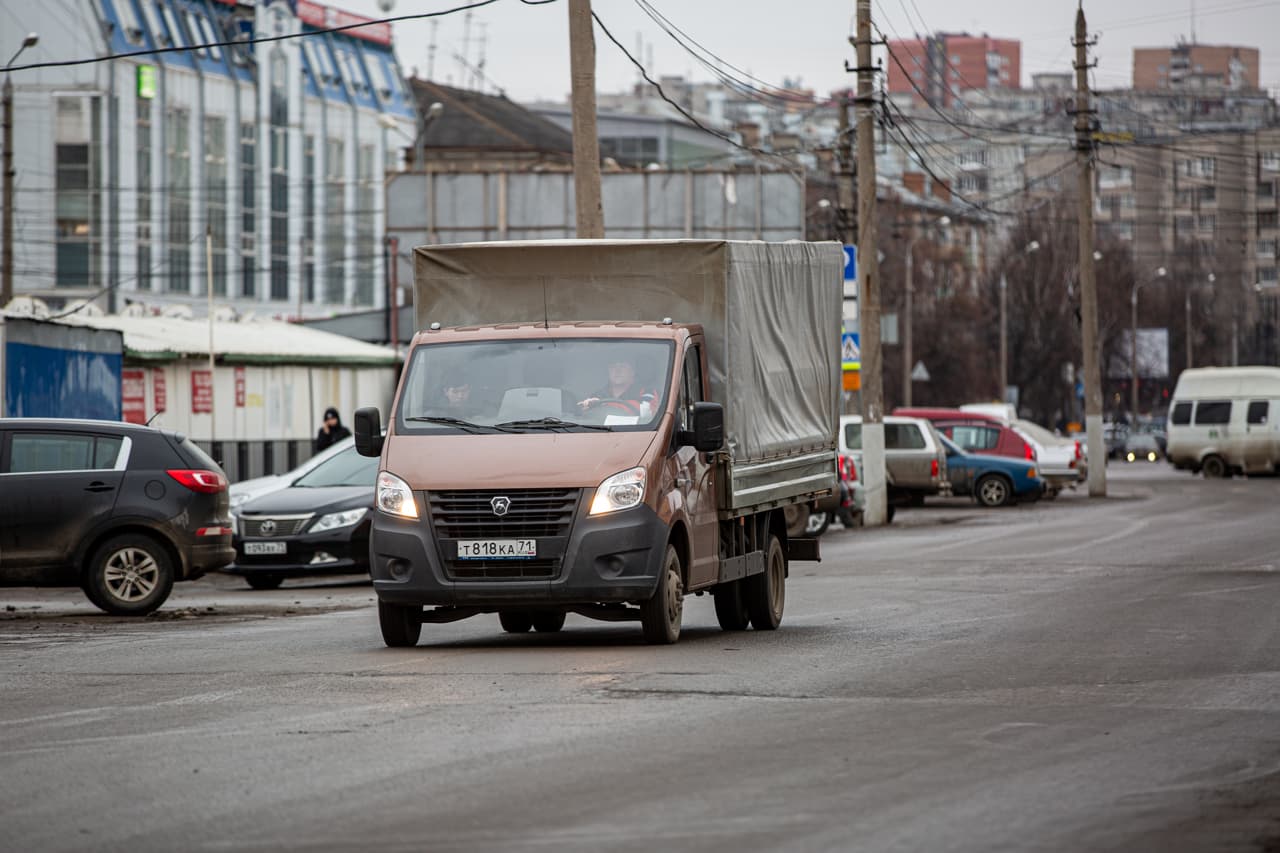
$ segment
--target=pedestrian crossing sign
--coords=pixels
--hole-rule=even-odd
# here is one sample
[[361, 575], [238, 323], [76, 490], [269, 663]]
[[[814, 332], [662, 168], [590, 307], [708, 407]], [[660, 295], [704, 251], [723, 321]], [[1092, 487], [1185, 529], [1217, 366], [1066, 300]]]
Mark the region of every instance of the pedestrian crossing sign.
[[858, 332], [842, 332], [841, 349], [842, 369], [846, 371], [860, 371], [860, 342]]

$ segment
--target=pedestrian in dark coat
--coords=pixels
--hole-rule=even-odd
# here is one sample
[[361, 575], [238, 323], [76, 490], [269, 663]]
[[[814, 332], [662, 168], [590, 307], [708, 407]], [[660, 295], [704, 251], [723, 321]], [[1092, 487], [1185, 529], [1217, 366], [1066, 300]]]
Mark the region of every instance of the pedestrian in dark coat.
[[318, 432], [313, 443], [313, 452], [318, 453], [335, 443], [352, 435], [350, 430], [341, 423], [338, 410], [332, 406], [324, 411], [322, 426]]

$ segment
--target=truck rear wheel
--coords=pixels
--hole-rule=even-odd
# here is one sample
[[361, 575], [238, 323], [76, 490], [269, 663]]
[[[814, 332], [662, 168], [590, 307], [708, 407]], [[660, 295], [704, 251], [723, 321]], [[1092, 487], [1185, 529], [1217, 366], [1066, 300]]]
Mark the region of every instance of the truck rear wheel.
[[564, 626], [566, 619], [566, 613], [559, 611], [542, 611], [532, 614], [532, 627], [539, 633], [550, 633], [559, 632]]
[[527, 612], [519, 611], [501, 611], [498, 616], [503, 630], [510, 633], [527, 633], [533, 626], [534, 622], [533, 615]]
[[645, 642], [652, 644], [672, 644], [678, 641], [681, 628], [684, 592], [681, 561], [675, 547], [669, 544], [666, 551], [657, 589], [652, 597], [641, 605], [641, 621]]
[[781, 541], [775, 536], [770, 536], [765, 554], [765, 572], [744, 579], [745, 602], [752, 626], [757, 630], [775, 630], [781, 623], [785, 602], [786, 557]]
[[421, 634], [421, 608], [378, 601], [379, 624], [385, 644], [389, 647], [415, 647]]
[[743, 581], [739, 580], [720, 584], [714, 587], [712, 591], [718, 623], [723, 630], [730, 631], [742, 631], [748, 627], [750, 618], [744, 600]]

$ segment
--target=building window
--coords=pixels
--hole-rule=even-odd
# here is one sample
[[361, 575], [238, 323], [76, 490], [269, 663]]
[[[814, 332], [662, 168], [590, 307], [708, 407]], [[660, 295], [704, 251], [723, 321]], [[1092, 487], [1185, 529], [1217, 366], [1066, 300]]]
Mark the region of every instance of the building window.
[[1199, 229], [1203, 231], [1214, 231], [1216, 227], [1216, 215], [1212, 214], [1202, 214], [1199, 216], [1198, 225]]
[[334, 305], [342, 305], [345, 301], [345, 271], [344, 258], [345, 236], [345, 203], [344, 166], [345, 148], [343, 141], [339, 139], [328, 139], [325, 160], [327, 174], [325, 208], [325, 285], [324, 302]]
[[253, 123], [243, 123], [240, 129], [241, 214], [240, 252], [241, 256], [241, 296], [254, 297], [256, 290], [257, 256], [256, 245], [256, 127]]
[[168, 276], [165, 287], [169, 292], [190, 293], [190, 251], [191, 245], [190, 224], [190, 168], [189, 111], [181, 108], [171, 108], [166, 111], [165, 130], [168, 170], [169, 217], [168, 232]]
[[375, 219], [377, 204], [377, 183], [375, 179], [375, 145], [362, 145], [358, 150], [358, 180], [356, 204], [356, 237], [355, 244], [358, 248], [357, 256], [354, 305], [373, 306], [375, 264], [371, 255], [376, 246]]
[[1261, 211], [1257, 213], [1257, 228], [1260, 234], [1264, 230], [1276, 229], [1277, 225], [1277, 211]]
[[55, 286], [84, 288], [97, 285], [99, 252], [100, 194], [97, 189], [99, 166], [95, 130], [99, 123], [99, 104], [97, 98], [67, 96], [56, 99], [55, 174], [55, 215], [56, 221]]
[[316, 301], [314, 247], [316, 234], [315, 215], [315, 195], [317, 191], [315, 184], [316, 173], [315, 166], [315, 135], [305, 135], [304, 140], [303, 163], [303, 232], [302, 255], [303, 284], [307, 303]]
[[1211, 203], [1216, 202], [1216, 189], [1212, 186], [1204, 186], [1199, 188], [1198, 194], [1200, 202], [1205, 203]]
[[226, 123], [223, 117], [207, 116], [204, 121], [206, 208], [212, 243], [212, 274], [214, 294], [225, 297], [228, 291], [227, 282], [227, 184]]
[[1280, 172], [1280, 151], [1270, 151], [1259, 154], [1259, 169], [1263, 172]]
[[288, 107], [286, 85], [286, 65], [283, 52], [278, 49], [272, 55], [272, 82], [270, 102], [270, 298], [274, 301], [287, 301], [289, 297], [288, 276], [289, 272], [288, 257]]
[[1276, 256], [1277, 244], [1277, 240], [1273, 239], [1259, 240], [1256, 245], [1256, 255], [1260, 258], [1273, 258]]
[[1258, 270], [1258, 283], [1269, 284], [1273, 284], [1278, 281], [1277, 267], [1260, 267]]
[[152, 205], [151, 182], [152, 158], [152, 100], [138, 96], [136, 103], [136, 132], [135, 137], [136, 159], [136, 239], [137, 261], [136, 290], [149, 291], [152, 287]]

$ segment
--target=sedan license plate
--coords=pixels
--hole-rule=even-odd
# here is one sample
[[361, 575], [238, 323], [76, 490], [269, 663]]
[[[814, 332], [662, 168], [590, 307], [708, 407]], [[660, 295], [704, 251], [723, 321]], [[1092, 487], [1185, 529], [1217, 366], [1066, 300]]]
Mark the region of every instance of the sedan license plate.
[[243, 545], [245, 555], [280, 555], [287, 553], [287, 547], [285, 542], [244, 542]]
[[457, 554], [459, 560], [476, 559], [525, 559], [537, 557], [537, 544], [535, 539], [496, 539], [494, 540], [458, 540], [457, 545]]

